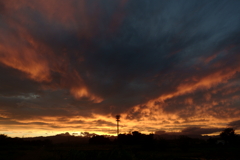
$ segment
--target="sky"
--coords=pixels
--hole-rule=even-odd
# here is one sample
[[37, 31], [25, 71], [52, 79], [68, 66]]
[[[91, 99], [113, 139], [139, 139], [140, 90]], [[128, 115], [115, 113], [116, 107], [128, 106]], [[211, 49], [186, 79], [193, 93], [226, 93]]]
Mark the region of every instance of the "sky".
[[45, 136], [68, 132], [73, 133], [87, 132], [101, 134], [116, 134], [116, 115], [120, 113], [120, 133], [128, 133], [135, 130], [145, 133], [212, 134], [217, 134], [225, 128], [232, 127], [240, 134], [240, 80], [240, 1], [234, 0], [180, 0], [76, 0], [0, 0], [0, 133], [14, 137]]

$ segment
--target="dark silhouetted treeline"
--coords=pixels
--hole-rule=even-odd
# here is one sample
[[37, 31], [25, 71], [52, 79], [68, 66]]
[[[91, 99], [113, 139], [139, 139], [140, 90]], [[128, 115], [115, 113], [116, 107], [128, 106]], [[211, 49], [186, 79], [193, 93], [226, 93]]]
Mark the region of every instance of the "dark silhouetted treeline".
[[109, 138], [102, 136], [96, 135], [98, 136], [93, 136], [93, 137], [89, 139], [89, 144], [102, 144], [100, 145], [105, 144], [111, 144], [112, 143]]
[[163, 136], [159, 135], [157, 136], [153, 134], [148, 134], [150, 135], [143, 134], [137, 131], [132, 132], [132, 134], [119, 134], [117, 138], [115, 140], [111, 140], [107, 137], [101, 136], [94, 136], [89, 139], [89, 144], [110, 144], [131, 145], [137, 145], [144, 146], [144, 148], [153, 149], [159, 149], [163, 151], [168, 149], [169, 148], [177, 147], [183, 151], [187, 151], [191, 148], [217, 147], [240, 146], [240, 136], [235, 134], [234, 130], [232, 128], [228, 128], [221, 132], [222, 133], [218, 136], [208, 137], [208, 139], [205, 138], [207, 137], [201, 138], [192, 138], [191, 136], [181, 135], [175, 136], [175, 138], [169, 139]]
[[122, 144], [133, 145], [152, 145], [154, 141], [154, 134], [148, 134], [150, 135], [143, 134], [139, 133], [141, 132], [135, 131], [133, 132], [131, 133], [133, 134], [119, 134], [118, 137], [118, 143]]
[[156, 135], [151, 134], [147, 135], [136, 131], [129, 134], [119, 134], [118, 137], [94, 135], [90, 137], [73, 136], [64, 134], [64, 135], [51, 136], [47, 137], [23, 138], [11, 138], [5, 135], [0, 135], [0, 159], [23, 160], [31, 159], [38, 160], [70, 160], [80, 159], [83, 160], [99, 160], [103, 159], [110, 160], [114, 159], [117, 160], [123, 159], [130, 160], [139, 160], [146, 159], [151, 160], [160, 159], [169, 160], [167, 159], [176, 160], [185, 160], [202, 159], [206, 160], [209, 159], [216, 160], [221, 159], [238, 160], [240, 156], [240, 138], [238, 134], [237, 136], [232, 128], [223, 130], [219, 136], [196, 138], [202, 136], [196, 136], [176, 135], [172, 136]]
[[25, 145], [36, 146], [41, 145], [39, 146], [47, 145], [51, 145], [52, 143], [52, 141], [48, 139], [40, 140], [26, 140], [22, 138], [12, 138], [7, 136], [3, 134], [1, 134], [0, 137], [0, 146], [13, 145]]

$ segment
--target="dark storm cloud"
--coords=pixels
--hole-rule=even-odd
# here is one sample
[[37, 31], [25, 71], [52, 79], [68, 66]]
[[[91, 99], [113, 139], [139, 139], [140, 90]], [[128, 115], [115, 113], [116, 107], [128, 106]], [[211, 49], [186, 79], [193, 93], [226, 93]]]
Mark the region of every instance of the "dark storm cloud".
[[1, 0], [0, 3], [0, 14], [2, 14], [5, 10], [5, 6], [3, 2]]
[[[2, 109], [4, 109], [4, 114], [10, 117], [13, 117], [19, 119], [37, 119], [43, 117], [49, 116], [50, 117], [57, 117], [55, 118], [61, 117], [66, 119], [63, 120], [67, 120], [72, 117], [75, 116], [81, 115], [82, 116], [91, 117], [91, 112], [84, 107], [86, 105], [90, 103], [87, 101], [77, 101], [71, 96], [70, 96], [68, 92], [63, 90], [59, 90], [54, 92], [52, 91], [42, 91], [41, 94], [36, 94], [32, 93], [15, 96], [5, 97], [0, 97], [0, 104]], [[57, 120], [61, 121], [61, 118]]]
[[228, 124], [228, 126], [233, 128], [236, 129], [240, 128], [240, 120], [235, 120], [237, 121], [233, 121]]
[[9, 96], [16, 96], [27, 95], [30, 93], [42, 94], [41, 93], [41, 88], [40, 88], [38, 83], [24, 78], [26, 75], [14, 69], [5, 67], [1, 65], [0, 66], [0, 74], [1, 72], [0, 81], [0, 95], [8, 97]]
[[[231, 53], [231, 55], [221, 54], [216, 57], [215, 61], [219, 62], [223, 61], [223, 67], [214, 68], [214, 61], [206, 65], [198, 60], [201, 58], [207, 58], [216, 52], [223, 49], [232, 43], [238, 44], [237, 36], [239, 33], [238, 29], [239, 23], [237, 19], [240, 15], [233, 3], [226, 3], [226, 1], [211, 3], [193, 1], [184, 3], [175, 1], [167, 2], [146, 2], [140, 1], [136, 7], [135, 1], [130, 1], [127, 7], [131, 8], [121, 27], [117, 37], [114, 37], [113, 41], [101, 45], [98, 52], [87, 55], [86, 63], [90, 64], [90, 60], [94, 65], [89, 66], [92, 70], [94, 77], [88, 81], [88, 82], [96, 85], [89, 85], [91, 89], [106, 97], [106, 101], [122, 107], [120, 108], [128, 107], [145, 102], [168, 92], [174, 92], [179, 85], [188, 78], [195, 76], [200, 79], [211, 74], [232, 62], [231, 67], [237, 66], [238, 58], [235, 60], [229, 57], [238, 57], [236, 52]], [[104, 77], [96, 82], [91, 82], [99, 77]], [[234, 14], [230, 20], [228, 17]], [[232, 40], [235, 33], [235, 41]], [[234, 49], [238, 49], [237, 45]], [[229, 61], [225, 62], [226, 58]]]
[[193, 127], [187, 127], [181, 130], [183, 131], [180, 132], [168, 132], [161, 130], [155, 132], [155, 134], [160, 135], [164, 134], [175, 135], [196, 135], [209, 134], [222, 131], [225, 129], [223, 128], [209, 128]]
[[115, 123], [104, 121], [106, 120], [96, 120], [98, 121], [94, 121], [92, 122], [96, 123], [97, 126], [101, 125], [99, 126], [105, 126], [103, 125], [108, 126], [114, 126], [115, 128], [116, 124]]
[[[17, 127], [26, 126], [33, 126], [34, 128], [37, 126], [39, 127], [37, 128], [50, 129], [48, 128], [63, 129], [69, 129], [69, 128], [82, 130], [83, 131], [85, 129], [93, 129], [102, 130], [98, 128], [100, 126], [108, 126], [106, 127], [113, 126], [117, 126], [114, 123], [103, 120], [98, 120], [86, 121], [82, 120], [74, 121], [69, 121], [69, 119], [63, 122], [59, 121], [49, 122], [42, 122], [34, 121], [34, 120], [31, 122], [25, 121], [19, 121], [18, 116], [17, 119], [7, 118], [0, 117], [0, 124], [4, 126], [6, 125], [9, 126], [19, 126]], [[96, 127], [97, 125], [98, 127]]]
[[[176, 114], [183, 119], [187, 119], [195, 115], [210, 115], [217, 118], [233, 118], [239, 116], [239, 102], [238, 97], [240, 89], [239, 82], [240, 20], [239, 1], [232, 1], [178, 1], [174, 0], [164, 1], [154, 0], [150, 1], [140, 0], [117, 1], [103, 0], [84, 1], [70, 0], [33, 1], [23, 0], [18, 2], [11, 1], [0, 1], [0, 31], [2, 36], [0, 40], [0, 83], [0, 107], [7, 116], [22, 119], [29, 117], [68, 117], [79, 116], [91, 117], [92, 113], [96, 113], [105, 115], [110, 114], [123, 113], [129, 111], [127, 118], [132, 120], [146, 117], [154, 119], [151, 115], [154, 111], [144, 114], [140, 111], [149, 108], [148, 102], [152, 100], [166, 113]], [[95, 124], [113, 126], [112, 122], [96, 121]], [[211, 132], [209, 131], [195, 128], [194, 132]], [[140, 110], [130, 109], [138, 104]], [[170, 95], [161, 101], [158, 98]]]
[[87, 122], [83, 120], [76, 120], [72, 121], [66, 122], [68, 124], [89, 124], [95, 126], [116, 126], [116, 124], [114, 123], [103, 120], [95, 120], [88, 122]]
[[19, 125], [17, 126], [22, 125], [41, 125], [39, 126], [44, 125], [49, 125], [47, 123], [41, 122], [34, 122], [24, 123], [12, 120], [8, 118], [4, 118], [0, 117], [0, 124], [5, 125]]
[[208, 128], [192, 127], [187, 127], [189, 128], [184, 128], [182, 131], [183, 134], [195, 135], [208, 134], [215, 133], [213, 132], [218, 132], [224, 130], [224, 128]]

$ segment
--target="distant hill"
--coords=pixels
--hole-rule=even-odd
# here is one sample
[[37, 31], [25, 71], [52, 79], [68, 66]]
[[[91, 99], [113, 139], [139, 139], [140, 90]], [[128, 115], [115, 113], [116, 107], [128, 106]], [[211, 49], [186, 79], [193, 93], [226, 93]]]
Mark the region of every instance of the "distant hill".
[[89, 139], [88, 137], [72, 136], [68, 135], [70, 136], [56, 135], [56, 136], [38, 137], [27, 138], [23, 138], [21, 139], [29, 141], [38, 140], [49, 140], [53, 141], [51, 142], [55, 144], [58, 143], [70, 143], [68, 142], [82, 144], [87, 144]]
[[219, 138], [219, 136], [208, 136], [194, 135], [182, 135], [178, 134], [180, 135], [170, 134], [158, 134], [160, 135], [156, 134], [154, 136], [155, 139], [159, 138], [170, 139], [176, 139], [180, 137], [181, 136], [186, 136], [190, 138], [196, 138], [206, 140], [210, 138], [210, 137]]

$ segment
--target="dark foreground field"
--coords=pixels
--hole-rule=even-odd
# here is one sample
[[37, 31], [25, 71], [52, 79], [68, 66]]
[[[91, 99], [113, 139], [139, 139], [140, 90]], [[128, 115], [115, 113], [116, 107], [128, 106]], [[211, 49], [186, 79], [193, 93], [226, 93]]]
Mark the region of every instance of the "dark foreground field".
[[178, 146], [174, 146], [166, 148], [150, 147], [138, 145], [105, 145], [75, 144], [70, 144], [65, 143], [61, 144], [37, 145], [6, 145], [0, 147], [0, 159], [3, 160], [67, 160], [126, 160], [240, 160], [240, 148], [235, 146], [235, 147], [218, 146], [192, 147], [188, 148], [187, 150], [183, 149]]

